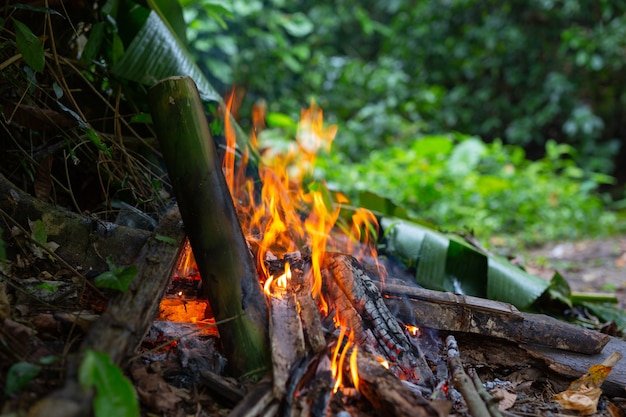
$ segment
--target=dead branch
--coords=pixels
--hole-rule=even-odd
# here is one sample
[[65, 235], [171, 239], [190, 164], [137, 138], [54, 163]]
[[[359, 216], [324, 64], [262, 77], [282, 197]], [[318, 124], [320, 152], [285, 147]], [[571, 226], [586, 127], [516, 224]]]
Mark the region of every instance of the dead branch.
[[382, 292], [385, 296], [385, 302], [391, 310], [398, 312], [398, 318], [403, 321], [422, 326], [441, 330], [472, 333], [504, 339], [520, 343], [542, 345], [569, 351], [590, 354], [599, 353], [609, 340], [608, 335], [560, 321], [547, 315], [523, 313], [510, 304], [469, 296], [460, 295], [395, 284], [384, 284]]
[[359, 351], [357, 362], [359, 382], [359, 390], [367, 399], [374, 408], [378, 411], [379, 415], [408, 416], [416, 417], [438, 416], [438, 412], [431, 407], [427, 400], [422, 397], [411, 390], [405, 385], [395, 376], [382, 366], [382, 364], [371, 355], [366, 352]]
[[475, 417], [490, 417], [490, 414], [485, 404], [478, 393], [472, 380], [463, 368], [456, 340], [453, 336], [446, 337], [446, 343], [448, 359], [448, 364], [451, 370], [453, 379], [454, 387], [462, 394], [471, 415]]

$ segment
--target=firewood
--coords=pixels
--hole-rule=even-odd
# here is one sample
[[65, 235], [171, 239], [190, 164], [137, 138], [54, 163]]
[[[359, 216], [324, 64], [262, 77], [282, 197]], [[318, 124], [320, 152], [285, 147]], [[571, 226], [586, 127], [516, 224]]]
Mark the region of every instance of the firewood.
[[590, 354], [599, 353], [609, 340], [609, 336], [595, 331], [582, 328], [545, 315], [521, 312], [509, 304], [475, 297], [435, 291], [409, 286], [385, 283], [383, 287], [385, 302], [391, 310], [397, 311], [398, 318], [405, 322], [435, 329], [458, 332], [466, 332], [500, 338], [526, 344], [536, 344], [576, 352]]
[[267, 377], [256, 384], [228, 415], [228, 417], [250, 417], [275, 416], [278, 406], [273, 393], [273, 384]]
[[314, 301], [311, 296], [311, 292], [305, 287], [303, 285], [297, 293], [297, 302], [299, 307], [301, 319], [306, 340], [314, 353], [321, 353], [326, 347], [326, 340], [323, 331], [319, 311]]
[[327, 289], [333, 302], [341, 321], [355, 332], [357, 342], [372, 347], [384, 356], [399, 366], [406, 375], [419, 379], [421, 385], [430, 389], [434, 386], [434, 377], [431, 370], [420, 351], [408, 339], [406, 334], [385, 304], [380, 292], [368, 274], [351, 255], [328, 253], [325, 258], [324, 263]]
[[276, 398], [282, 399], [286, 391], [286, 385], [290, 370], [297, 360], [303, 357], [305, 353], [305, 348], [304, 337], [300, 318], [298, 314], [295, 296], [292, 292], [283, 291], [282, 294], [270, 296], [270, 339], [272, 360], [273, 380], [273, 390]]
[[473, 381], [463, 368], [457, 343], [453, 336], [447, 336], [446, 341], [448, 363], [452, 373], [454, 387], [462, 394], [467, 406], [469, 410], [469, 414], [475, 417], [490, 417], [491, 415], [486, 405], [483, 401], [475, 386]]
[[439, 416], [438, 412], [430, 406], [427, 400], [422, 397], [411, 390], [405, 385], [395, 376], [390, 373], [381, 363], [368, 353], [359, 351], [357, 358], [359, 385], [359, 390], [377, 411], [379, 415], [389, 415], [401, 417], [406, 416], [418, 417], [427, 416]]

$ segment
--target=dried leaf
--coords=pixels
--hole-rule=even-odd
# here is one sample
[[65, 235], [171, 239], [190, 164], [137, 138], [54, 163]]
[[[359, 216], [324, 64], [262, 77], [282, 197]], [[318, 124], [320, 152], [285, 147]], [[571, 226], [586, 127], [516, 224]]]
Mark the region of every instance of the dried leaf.
[[582, 377], [572, 382], [567, 390], [555, 395], [554, 399], [565, 409], [578, 411], [581, 415], [590, 415], [596, 412], [599, 398], [603, 391], [599, 388], [610, 373], [613, 367], [623, 356], [618, 352], [613, 352], [605, 360], [602, 364], [592, 365]]
[[575, 391], [567, 390], [560, 393], [555, 396], [555, 399], [561, 407], [570, 410], [578, 411], [582, 415], [590, 415], [595, 413], [597, 409], [597, 404], [602, 391], [600, 388], [593, 388], [585, 387]]
[[517, 392], [512, 392], [504, 388], [496, 388], [490, 392], [493, 397], [499, 401], [498, 406], [499, 410], [506, 410], [510, 408], [514, 405], [517, 398]]

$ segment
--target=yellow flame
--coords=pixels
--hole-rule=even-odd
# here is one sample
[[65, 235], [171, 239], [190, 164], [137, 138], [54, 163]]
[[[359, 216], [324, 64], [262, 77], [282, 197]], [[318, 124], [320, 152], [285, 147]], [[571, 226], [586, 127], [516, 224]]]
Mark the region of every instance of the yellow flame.
[[270, 275], [265, 282], [264, 287], [264, 292], [267, 296], [271, 296], [273, 294], [272, 289], [272, 284], [274, 284], [274, 288], [276, 289], [275, 294], [280, 298], [283, 291], [287, 288], [288, 282], [292, 277], [291, 269], [290, 268], [290, 264], [286, 261], [284, 268], [284, 272], [277, 278], [275, 280], [273, 275]]
[[358, 367], [357, 362], [358, 346], [355, 344], [350, 356], [350, 362], [349, 360], [351, 377], [355, 389], [359, 392], [359, 384]]

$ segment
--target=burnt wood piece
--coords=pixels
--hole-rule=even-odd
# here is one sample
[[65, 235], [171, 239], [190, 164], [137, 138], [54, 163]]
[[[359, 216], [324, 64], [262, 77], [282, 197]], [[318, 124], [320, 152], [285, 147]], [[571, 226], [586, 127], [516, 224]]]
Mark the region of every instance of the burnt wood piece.
[[438, 416], [439, 414], [436, 410], [431, 407], [428, 401], [411, 390], [389, 371], [383, 367], [381, 363], [370, 354], [359, 350], [357, 357], [357, 363], [359, 383], [359, 392], [363, 394], [371, 405], [376, 409], [379, 415], [397, 416], [399, 417], [410, 416], [415, 417]]
[[64, 387], [35, 404], [29, 413], [29, 417], [86, 416], [91, 414], [92, 408], [93, 391], [84, 389], [77, 381], [77, 373], [83, 354], [89, 349], [106, 353], [116, 365], [124, 367], [127, 361], [134, 353], [149, 329], [158, 311], [160, 301], [166, 289], [182, 245], [184, 234], [178, 208], [174, 206], [163, 218], [142, 250], [137, 261], [138, 273], [127, 291], [112, 299], [108, 308], [91, 329], [82, 343], [78, 355], [69, 360], [66, 383]]
[[278, 405], [273, 394], [273, 386], [272, 382], [269, 378], [265, 378], [252, 387], [247, 394], [228, 415], [228, 417], [245, 417], [268, 416], [273, 416], [278, 409]]
[[418, 348], [410, 342], [404, 330], [386, 306], [379, 290], [374, 282], [354, 257], [345, 254], [327, 253], [323, 262], [326, 285], [330, 295], [331, 302], [335, 307], [342, 322], [353, 330], [359, 344], [366, 344], [373, 348], [393, 363], [397, 364], [405, 374], [411, 378], [419, 379], [420, 385], [430, 390], [434, 387], [434, 377], [430, 368]]
[[327, 346], [326, 341], [321, 323], [320, 315], [317, 306], [311, 296], [311, 293], [309, 288], [303, 286], [296, 292], [297, 301], [299, 308], [299, 312], [306, 340], [311, 349], [315, 353], [319, 353], [325, 350]]
[[278, 295], [272, 294], [270, 298], [270, 340], [272, 360], [273, 382], [273, 390], [274, 394], [277, 399], [282, 399], [286, 392], [286, 386], [289, 376], [290, 370], [295, 363], [305, 355], [305, 346], [302, 325], [298, 314], [295, 296], [294, 292], [278, 290], [283, 293]]
[[560, 321], [551, 317], [539, 314], [523, 313], [510, 304], [479, 298], [429, 290], [423, 288], [394, 284], [384, 284], [382, 291], [385, 297], [385, 302], [391, 311], [396, 312], [399, 319], [407, 323], [446, 331], [465, 332], [500, 338], [520, 343], [541, 345], [568, 351], [589, 354], [599, 353], [608, 342], [610, 337], [605, 334]]

